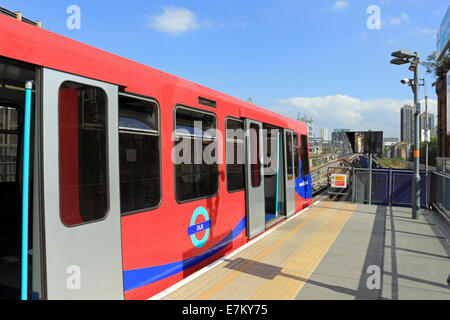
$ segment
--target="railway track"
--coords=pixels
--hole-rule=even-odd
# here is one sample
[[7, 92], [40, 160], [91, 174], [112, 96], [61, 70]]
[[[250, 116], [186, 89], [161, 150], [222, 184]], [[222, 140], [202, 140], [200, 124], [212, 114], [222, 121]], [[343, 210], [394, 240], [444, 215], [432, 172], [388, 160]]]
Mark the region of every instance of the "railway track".
[[327, 187], [328, 179], [328, 168], [333, 167], [351, 167], [354, 160], [358, 158], [358, 154], [353, 154], [330, 162], [311, 171], [311, 180], [313, 195], [317, 194], [322, 191]]

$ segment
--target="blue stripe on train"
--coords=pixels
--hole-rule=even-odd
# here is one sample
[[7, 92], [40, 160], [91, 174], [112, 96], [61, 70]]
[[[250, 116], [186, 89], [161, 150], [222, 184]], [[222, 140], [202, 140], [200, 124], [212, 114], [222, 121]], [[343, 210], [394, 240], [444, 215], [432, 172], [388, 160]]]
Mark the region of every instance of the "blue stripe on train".
[[311, 174], [309, 173], [307, 176], [303, 177], [301, 173], [301, 171], [302, 165], [300, 160], [299, 163], [299, 168], [300, 174], [299, 178], [295, 180], [295, 190], [299, 196], [306, 200], [312, 198]]
[[162, 265], [139, 269], [124, 271], [124, 290], [127, 291], [135, 289], [155, 282], [171, 276], [190, 268], [206, 260], [222, 250], [236, 238], [245, 228], [245, 216], [232, 231], [220, 242], [208, 250], [199, 255], [184, 260]]

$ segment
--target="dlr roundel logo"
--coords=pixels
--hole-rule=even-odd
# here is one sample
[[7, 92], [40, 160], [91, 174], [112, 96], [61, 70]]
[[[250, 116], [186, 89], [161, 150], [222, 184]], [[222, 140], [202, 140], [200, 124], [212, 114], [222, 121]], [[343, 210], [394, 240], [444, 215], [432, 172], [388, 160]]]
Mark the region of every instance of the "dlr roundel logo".
[[[200, 248], [204, 246], [208, 239], [209, 235], [209, 231], [211, 226], [211, 222], [207, 210], [203, 207], [198, 207], [194, 212], [191, 218], [190, 225], [187, 230], [188, 234], [190, 237], [193, 244], [196, 248]], [[206, 231], [201, 239], [198, 239], [196, 235], [202, 231]], [[205, 221], [200, 223], [196, 223], [196, 221], [199, 216], [203, 217]]]

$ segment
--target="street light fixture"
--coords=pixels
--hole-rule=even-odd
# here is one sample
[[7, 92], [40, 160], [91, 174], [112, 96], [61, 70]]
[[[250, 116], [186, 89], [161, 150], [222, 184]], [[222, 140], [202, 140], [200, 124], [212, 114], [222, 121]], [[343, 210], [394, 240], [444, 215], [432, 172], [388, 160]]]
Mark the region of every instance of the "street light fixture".
[[403, 84], [408, 84], [410, 87], [411, 85], [412, 84], [414, 80], [406, 78], [402, 79], [400, 82]]
[[418, 102], [419, 90], [419, 56], [418, 52], [413, 52], [406, 50], [400, 50], [392, 52], [391, 56], [396, 57], [391, 60], [391, 64], [400, 65], [410, 63], [409, 70], [414, 72], [414, 79], [405, 79], [401, 80], [401, 84], [408, 84], [412, 88], [414, 95], [414, 104], [416, 109], [414, 115], [415, 134], [414, 141], [414, 175], [412, 183], [412, 198], [411, 202], [412, 212], [412, 218], [417, 219], [417, 214], [420, 209], [420, 185], [419, 162], [419, 125], [420, 103]]
[[413, 52], [406, 50], [399, 50], [392, 53], [391, 56], [399, 58], [403, 58], [407, 59], [414, 58], [418, 58], [418, 54], [417, 52]]
[[404, 64], [411, 62], [407, 59], [403, 58], [395, 58], [391, 60], [391, 64], [401, 65]]

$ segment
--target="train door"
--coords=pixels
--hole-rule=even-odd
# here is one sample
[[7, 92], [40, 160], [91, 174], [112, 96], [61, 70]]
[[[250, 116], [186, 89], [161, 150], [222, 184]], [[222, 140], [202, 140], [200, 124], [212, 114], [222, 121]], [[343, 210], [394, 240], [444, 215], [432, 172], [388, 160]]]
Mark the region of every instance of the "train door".
[[120, 219], [119, 162], [118, 152], [118, 87], [114, 85], [44, 68], [42, 72], [42, 139], [43, 197], [44, 243], [43, 298], [52, 299], [123, 299], [123, 282]]
[[285, 166], [285, 183], [286, 215], [287, 217], [291, 216], [295, 213], [296, 209], [295, 202], [295, 187], [294, 168], [293, 138], [293, 134], [291, 130], [284, 129], [284, 144]]
[[246, 161], [245, 165], [246, 187], [246, 217], [247, 235], [249, 238], [253, 238], [265, 230], [265, 198], [263, 172], [263, 140], [262, 123], [255, 120], [245, 119], [246, 145]]

